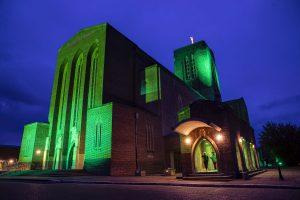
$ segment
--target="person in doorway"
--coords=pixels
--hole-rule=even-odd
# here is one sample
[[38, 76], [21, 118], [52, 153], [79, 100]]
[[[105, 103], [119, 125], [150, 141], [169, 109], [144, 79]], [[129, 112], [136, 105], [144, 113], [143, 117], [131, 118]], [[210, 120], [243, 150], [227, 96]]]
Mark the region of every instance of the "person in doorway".
[[205, 151], [202, 156], [204, 164], [206, 170], [207, 172], [208, 164], [208, 159], [209, 159]]
[[211, 159], [215, 170], [217, 169], [217, 160], [216, 153], [214, 152], [212, 152], [212, 154], [210, 158]]

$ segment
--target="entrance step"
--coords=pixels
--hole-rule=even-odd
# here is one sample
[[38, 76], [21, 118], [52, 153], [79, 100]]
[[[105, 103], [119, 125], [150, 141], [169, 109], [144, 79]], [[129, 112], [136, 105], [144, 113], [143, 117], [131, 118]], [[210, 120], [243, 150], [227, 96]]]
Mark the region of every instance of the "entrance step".
[[229, 175], [225, 175], [222, 173], [199, 173], [195, 174], [190, 174], [189, 176], [185, 176], [181, 179], [186, 180], [193, 180], [197, 181], [195, 180], [216, 181], [229, 181], [233, 180], [233, 177]]
[[223, 176], [224, 174], [225, 173], [211, 172], [200, 172], [198, 173], [190, 174], [187, 176]]
[[251, 177], [252, 177], [265, 172], [268, 170], [264, 169], [259, 169], [257, 170], [256, 170], [248, 172], [248, 176]]
[[40, 176], [44, 176], [57, 177], [62, 177], [79, 176], [85, 176], [90, 174], [87, 173], [83, 170], [51, 170], [53, 171], [49, 171], [45, 173], [40, 174]]

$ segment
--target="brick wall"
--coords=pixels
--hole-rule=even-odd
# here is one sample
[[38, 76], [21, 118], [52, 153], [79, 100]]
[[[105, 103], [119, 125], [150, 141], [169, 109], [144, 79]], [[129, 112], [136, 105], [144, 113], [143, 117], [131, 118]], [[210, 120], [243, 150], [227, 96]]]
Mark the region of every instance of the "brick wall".
[[216, 140], [217, 131], [212, 128], [199, 128], [194, 130], [190, 132], [189, 136], [193, 140], [192, 145], [187, 145], [183, 143], [185, 136], [181, 136], [181, 156], [182, 161], [183, 173], [189, 173], [194, 172], [193, 167], [193, 149], [196, 144], [199, 140], [199, 138], [205, 138], [209, 139], [211, 143], [215, 146], [218, 153], [218, 168], [219, 172], [236, 176], [239, 174], [236, 150], [235, 145], [239, 137], [243, 137], [248, 141], [255, 141], [254, 137], [253, 130], [247, 123], [240, 119], [234, 114], [230, 108], [225, 105], [221, 103], [208, 101], [198, 101], [190, 105], [191, 114], [191, 118], [203, 121], [209, 125], [212, 123], [220, 127], [221, 129], [220, 133], [222, 134], [223, 138], [220, 142]]
[[[150, 113], [144, 111], [137, 108], [121, 104], [114, 103], [113, 120], [112, 152], [111, 175], [115, 176], [124, 175], [134, 175], [136, 168], [136, 148], [137, 150], [137, 157], [138, 167], [142, 170], [146, 171], [147, 174], [162, 173], [164, 168], [164, 155], [163, 138], [162, 138], [160, 125], [158, 117]], [[147, 124], [153, 126], [152, 136], [147, 135]], [[150, 150], [149, 147], [149, 137], [152, 137], [151, 141]], [[136, 120], [135, 113], [138, 113], [138, 117]], [[137, 147], [135, 142], [137, 138]], [[136, 124], [136, 133], [135, 130], [135, 122]], [[148, 138], [148, 145], [147, 142], [147, 136]]]

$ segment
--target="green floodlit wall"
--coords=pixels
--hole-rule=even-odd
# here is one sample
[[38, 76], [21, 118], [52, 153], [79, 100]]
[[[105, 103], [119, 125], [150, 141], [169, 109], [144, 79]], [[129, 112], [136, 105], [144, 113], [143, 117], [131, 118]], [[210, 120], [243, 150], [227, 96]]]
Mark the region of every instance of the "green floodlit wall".
[[255, 150], [252, 143], [247, 142], [245, 139], [242, 139], [242, 144], [241, 142], [242, 147], [243, 155], [245, 159], [245, 162], [247, 170], [249, 170], [249, 171], [257, 169], [256, 154]]
[[20, 152], [19, 157], [19, 162], [30, 163], [32, 162], [33, 153], [34, 149], [35, 138], [37, 125], [38, 124], [35, 123], [31, 124], [25, 125], [22, 139]]
[[145, 102], [148, 103], [161, 99], [161, 86], [160, 73], [160, 69], [156, 64], [145, 68], [144, 73], [142, 76], [141, 93], [141, 95], [145, 95]]
[[174, 51], [175, 65], [175, 75], [185, 82], [188, 85], [193, 88], [197, 91], [203, 96], [207, 99], [212, 100], [220, 100], [220, 88], [218, 76], [216, 67], [212, 51], [208, 47], [205, 42], [201, 41], [194, 44], [178, 49]]
[[243, 171], [242, 162], [241, 154], [240, 151], [238, 141], [236, 141], [236, 145], [235, 146], [236, 150], [236, 154], [238, 163], [238, 167], [239, 171]]
[[86, 170], [89, 171], [99, 173], [105, 175], [109, 175], [110, 169], [111, 152], [112, 132], [112, 121], [113, 103], [109, 103], [99, 107], [88, 110], [87, 123], [86, 141], [85, 150], [85, 160], [84, 165]]
[[206, 86], [211, 87], [213, 83], [212, 68], [212, 59], [209, 51], [206, 47], [206, 49], [197, 49], [194, 53], [195, 64], [196, 66], [199, 80]]
[[49, 134], [49, 146], [47, 156], [47, 163], [46, 168], [63, 169], [79, 169], [83, 167], [84, 157], [86, 120], [87, 110], [91, 108], [97, 107], [102, 105], [103, 79], [106, 35], [107, 23], [83, 29], [62, 46], [59, 51], [56, 70], [52, 92], [49, 116], [50, 127]]
[[[35, 164], [35, 166], [30, 166], [40, 168], [42, 163], [46, 140], [47, 134], [48, 136], [49, 125], [45, 123], [33, 123], [25, 126], [24, 129], [19, 158], [19, 162], [24, 163], [30, 164]], [[41, 152], [38, 154], [34, 153], [38, 150]]]
[[178, 113], [178, 122], [181, 122], [182, 121], [190, 118], [190, 108], [189, 106], [185, 106], [185, 107], [181, 109]]
[[[49, 124], [43, 123], [37, 123], [37, 128], [36, 132], [34, 149], [33, 153], [32, 162], [32, 168], [35, 169], [41, 169], [42, 167], [44, 152], [46, 144], [46, 139], [48, 135], [49, 131]], [[40, 152], [38, 155], [36, 152], [38, 149]]]

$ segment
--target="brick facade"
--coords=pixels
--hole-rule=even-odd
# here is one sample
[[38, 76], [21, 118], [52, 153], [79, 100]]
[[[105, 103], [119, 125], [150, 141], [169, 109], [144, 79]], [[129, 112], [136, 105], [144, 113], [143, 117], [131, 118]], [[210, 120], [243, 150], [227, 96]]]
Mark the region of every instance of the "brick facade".
[[[134, 175], [138, 170], [150, 174], [163, 173], [166, 168], [173, 168], [186, 174], [194, 173], [193, 146], [187, 148], [183, 143], [185, 136], [180, 133], [174, 133], [175, 128], [187, 121], [196, 120], [200, 123], [209, 125], [205, 128], [197, 127], [188, 133], [194, 142], [203, 137], [210, 139], [218, 153], [218, 165], [219, 171], [229, 174], [237, 174], [240, 165], [248, 170], [254, 169], [254, 155], [251, 148], [255, 143], [253, 131], [248, 122], [243, 121], [234, 109], [244, 108], [245, 104], [233, 102], [222, 103], [217, 73], [213, 54], [205, 42], [199, 42], [183, 48], [175, 53], [176, 75], [169, 71], [125, 36], [108, 24], [103, 24], [81, 30], [59, 49], [49, 112], [49, 120], [47, 132], [41, 140], [37, 134], [30, 141], [40, 140], [39, 147], [44, 153], [42, 161], [43, 169], [84, 169], [90, 172], [105, 175], [119, 176], [124, 175]], [[215, 139], [215, 133], [211, 123], [222, 128], [223, 142], [219, 144]], [[236, 155], [236, 142], [241, 139], [242, 162], [238, 165]], [[28, 143], [22, 142], [21, 152]], [[186, 109], [182, 116], [177, 115], [184, 109]], [[240, 112], [245, 117], [245, 109]], [[242, 151], [248, 148], [247, 153]], [[32, 150], [29, 157], [33, 156]], [[24, 132], [24, 138], [28, 135]]]

